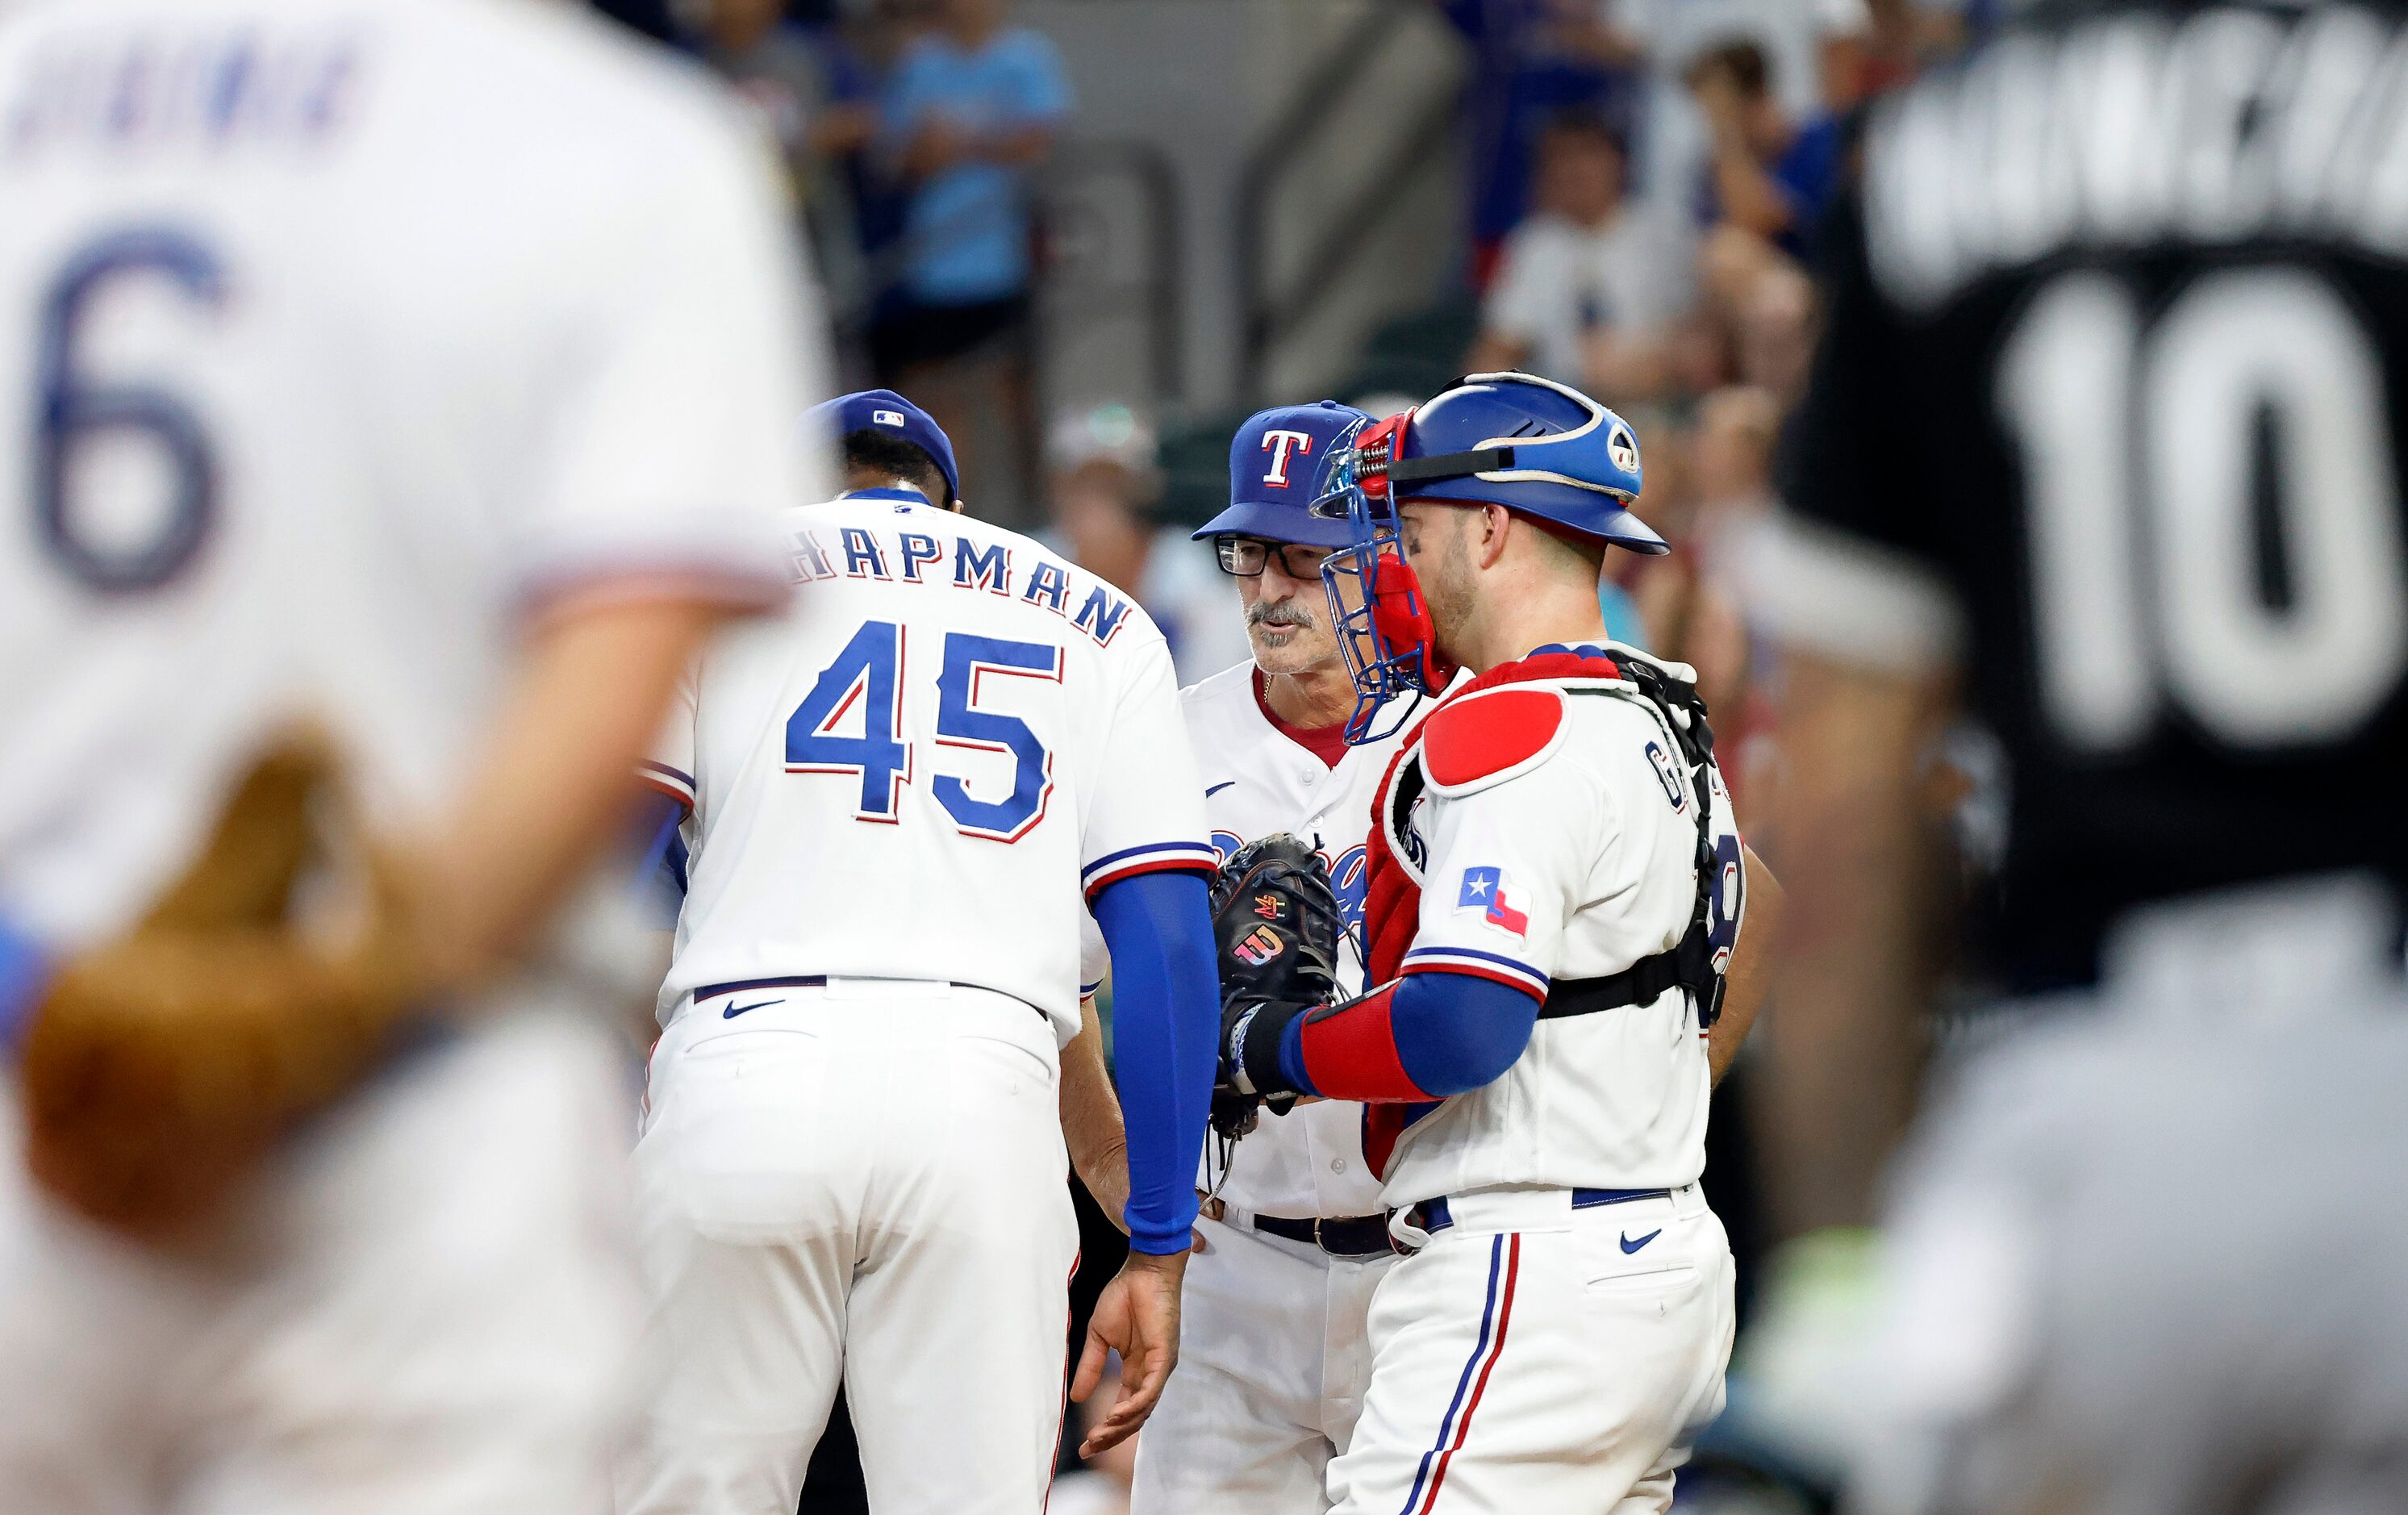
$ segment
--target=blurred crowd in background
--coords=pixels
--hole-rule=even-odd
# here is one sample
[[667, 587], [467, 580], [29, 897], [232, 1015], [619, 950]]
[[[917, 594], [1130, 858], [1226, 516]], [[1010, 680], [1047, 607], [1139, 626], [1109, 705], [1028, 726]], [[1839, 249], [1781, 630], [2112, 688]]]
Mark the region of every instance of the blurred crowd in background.
[[[1698, 668], [1745, 828], [1776, 872], [1781, 867], [1770, 664], [1736, 587], [1751, 525], [1770, 507], [1781, 422], [1803, 383], [1817, 329], [1817, 229], [1855, 168], [1858, 127], [1876, 98], [1978, 43], [2004, 19], [2002, 0], [1426, 0], [1463, 50], [1455, 144], [1462, 190], [1452, 272], [1393, 327], [1456, 373], [1519, 367], [1585, 389], [1638, 428], [1647, 476], [1639, 513], [1677, 549], [1661, 559], [1612, 553], [1599, 594], [1615, 635]], [[1213, 674], [1249, 654], [1234, 587], [1190, 529], [1212, 509], [1217, 476], [1182, 497], [1165, 462], [1184, 431], [1197, 458], [1216, 460], [1237, 421], [1256, 406], [1334, 397], [1385, 416], [1427, 396], [1388, 385], [1355, 393], [1242, 394], [1205, 414], [1151, 415], [1134, 399], [1048, 413], [1034, 302], [1049, 251], [1038, 180], [1081, 119], [1060, 47], [1003, 0], [595, 0], [602, 9], [721, 72], [754, 105], [782, 148], [837, 338], [844, 385], [893, 386], [924, 405], [956, 439], [970, 508], [1029, 529], [1139, 599], [1167, 632], [1183, 680]], [[1741, 1254], [1742, 1328], [1786, 1236], [1780, 1181], [1750, 1146], [1746, 1064], [1718, 1097], [1708, 1182]], [[1056, 1509], [1124, 1509], [1126, 1459], [1079, 1474], [1056, 1491]], [[1937, 781], [1935, 813], [1959, 811], [1981, 765], [1969, 759]], [[1749, 1345], [1742, 1336], [1734, 1401], [1745, 1405]], [[853, 1508], [832, 1493], [806, 1509]]]
[[[1722, 583], [1727, 527], [1761, 505], [1779, 417], [1801, 381], [1815, 326], [1812, 268], [1817, 223], [1848, 170], [1856, 124], [1868, 102], [1967, 46], [1996, 23], [1999, 0], [1431, 0], [1466, 51], [1458, 125], [1463, 187], [1457, 266], [1411, 323], [1464, 371], [1515, 366], [1583, 387], [1638, 423], [1649, 472], [1643, 514], [1686, 550], [1656, 564], [1616, 561], [1637, 616], [1617, 599], [1612, 622], [1700, 667], [1715, 709], [1737, 717], [1748, 703], [1747, 639]], [[1060, 142], [1079, 130], [1079, 109], [1059, 47], [1001, 0], [597, 0], [602, 8], [720, 70], [756, 108], [783, 149], [850, 384], [894, 386], [930, 408], [962, 450], [967, 491], [1138, 595], [1169, 635], [1183, 678], [1201, 678], [1245, 654], [1228, 613], [1235, 595], [1183, 527], [1210, 510], [1165, 498], [1155, 450], [1165, 431], [1198, 418], [1148, 415], [1134, 402], [1042, 415], [1032, 296], [1048, 251], [1034, 186]], [[1334, 395], [1384, 415], [1424, 395], [1372, 392]], [[1244, 408], [1324, 395], [1261, 393]]]

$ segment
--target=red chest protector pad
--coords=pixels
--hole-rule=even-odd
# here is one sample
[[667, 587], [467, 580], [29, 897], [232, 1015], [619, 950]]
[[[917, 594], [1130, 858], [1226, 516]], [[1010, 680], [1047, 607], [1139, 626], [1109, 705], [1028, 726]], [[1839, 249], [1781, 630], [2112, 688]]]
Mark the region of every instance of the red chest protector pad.
[[[1447, 730], [1440, 719], [1452, 706], [1472, 694], [1515, 683], [1621, 677], [1617, 665], [1602, 655], [1549, 652], [1498, 666], [1453, 692], [1414, 727], [1390, 764], [1376, 793], [1367, 850], [1364, 933], [1367, 989], [1395, 980], [1418, 929], [1426, 843], [1413, 824], [1413, 811], [1428, 788], [1433, 763], [1441, 770], [1440, 778], [1453, 788], [1483, 765], [1509, 766], [1520, 757], [1516, 732], [1501, 732], [1495, 743], [1484, 743], [1479, 727]], [[1431, 1106], [1384, 1104], [1366, 1106], [1364, 1147], [1374, 1173], [1383, 1177], [1398, 1136]], [[1426, 752], [1434, 723], [1442, 727], [1437, 750]]]

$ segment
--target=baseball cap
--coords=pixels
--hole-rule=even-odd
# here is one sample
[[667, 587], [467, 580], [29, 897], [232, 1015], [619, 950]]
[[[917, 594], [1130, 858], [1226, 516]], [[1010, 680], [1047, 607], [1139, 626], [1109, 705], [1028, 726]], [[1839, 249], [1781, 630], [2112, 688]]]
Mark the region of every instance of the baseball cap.
[[918, 447], [931, 457], [945, 481], [949, 498], [937, 504], [950, 504], [960, 497], [958, 469], [952, 443], [934, 419], [908, 399], [891, 390], [874, 389], [846, 394], [813, 407], [806, 418], [812, 425], [825, 428], [836, 440], [859, 430], [884, 432]]
[[1272, 540], [1334, 548], [1351, 545], [1354, 537], [1347, 521], [1314, 518], [1309, 507], [1327, 491], [1331, 459], [1353, 445], [1357, 433], [1372, 420], [1367, 413], [1328, 399], [1316, 404], [1273, 407], [1252, 415], [1235, 433], [1230, 450], [1230, 505], [1192, 535], [1198, 539], [1223, 534], [1240, 534]]

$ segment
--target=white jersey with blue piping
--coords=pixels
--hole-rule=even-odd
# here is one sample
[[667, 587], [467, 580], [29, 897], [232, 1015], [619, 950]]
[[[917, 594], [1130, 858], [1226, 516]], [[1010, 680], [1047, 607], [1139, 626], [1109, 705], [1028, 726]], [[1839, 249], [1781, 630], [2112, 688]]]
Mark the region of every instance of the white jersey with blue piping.
[[799, 587], [789, 614], [727, 636], [702, 663], [646, 770], [655, 786], [690, 804], [688, 891], [661, 1007], [665, 1025], [693, 1001], [758, 983], [818, 975], [955, 981], [1011, 994], [1045, 1012], [1065, 1042], [1078, 1028], [1081, 902], [1115, 880], [1152, 871], [1211, 872], [1214, 860], [1164, 637], [1131, 598], [1022, 535], [933, 507], [910, 491], [876, 489], [785, 513], [790, 566]]
[[0, 7], [0, 917], [58, 950], [120, 928], [192, 854], [231, 780], [281, 724], [301, 718], [330, 732], [368, 814], [401, 831], [448, 808], [480, 755], [529, 607], [594, 593], [781, 602], [774, 515], [827, 484], [792, 419], [824, 392], [824, 336], [781, 209], [768, 147], [724, 93], [571, 7], [443, 0], [182, 0], [174, 6], [81, 0]]
[[[1679, 944], [1698, 902], [1698, 799], [1662, 713], [1621, 679], [1544, 678], [1505, 682], [1454, 697], [1423, 726], [1384, 798], [1390, 850], [1420, 891], [1415, 930], [1400, 971], [1464, 973], [1505, 983], [1542, 1000], [1557, 981], [1606, 977]], [[1390, 1207], [1504, 1184], [1604, 1189], [1677, 1188], [1700, 1175], [1711, 1082], [1705, 1045], [1691, 995], [1675, 986], [1646, 1004], [1540, 1021], [1523, 1055], [1496, 1081], [1440, 1102], [1404, 1129], [1387, 1164], [1383, 1198]], [[1716, 836], [1732, 832], [1727, 795], [1710, 768]]]

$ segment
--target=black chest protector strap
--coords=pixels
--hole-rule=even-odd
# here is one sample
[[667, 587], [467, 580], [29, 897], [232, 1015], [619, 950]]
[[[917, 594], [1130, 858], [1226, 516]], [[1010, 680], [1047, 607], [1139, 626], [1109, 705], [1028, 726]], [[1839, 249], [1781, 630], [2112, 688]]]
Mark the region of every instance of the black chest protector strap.
[[[1720, 1015], [1726, 983], [1723, 973], [1715, 967], [1710, 936], [1717, 868], [1712, 824], [1713, 788], [1709, 777], [1714, 741], [1705, 707], [1694, 686], [1642, 659], [1617, 660], [1625, 679], [1662, 713], [1690, 773], [1697, 806], [1698, 843], [1695, 863], [1698, 891], [1687, 929], [1674, 949], [1645, 957], [1618, 973], [1589, 979], [1554, 980], [1537, 1016], [1541, 1020], [1567, 1018], [1651, 1003], [1673, 987], [1687, 988], [1697, 1002], [1700, 1029], [1710, 1029]], [[1569, 694], [1633, 698], [1619, 689], [1574, 689]]]

